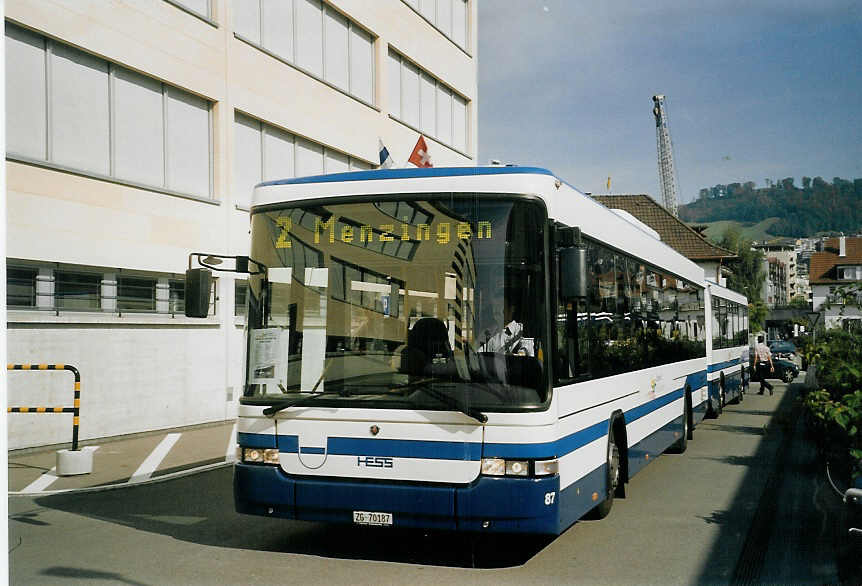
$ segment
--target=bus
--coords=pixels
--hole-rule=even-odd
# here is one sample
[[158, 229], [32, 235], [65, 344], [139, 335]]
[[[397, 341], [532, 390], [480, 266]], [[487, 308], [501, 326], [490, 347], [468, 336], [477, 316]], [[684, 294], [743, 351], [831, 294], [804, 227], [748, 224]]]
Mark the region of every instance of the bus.
[[[240, 513], [323, 522], [463, 531], [557, 535], [585, 515], [604, 518], [633, 476], [666, 451], [683, 452], [707, 409], [707, 294], [703, 269], [671, 249], [640, 223], [610, 210], [542, 168], [494, 166], [361, 171], [267, 182], [256, 186], [252, 197], [250, 257], [236, 257], [235, 271], [249, 274], [244, 388], [238, 411], [239, 458], [234, 467], [235, 508]], [[191, 253], [186, 284], [186, 315], [204, 317], [209, 306], [212, 262], [205, 253]]]
[[706, 281], [707, 303], [711, 309], [707, 339], [709, 360], [707, 370], [709, 400], [708, 405], [708, 412], [711, 417], [718, 417], [726, 404], [730, 402], [737, 403], [742, 401], [750, 380], [750, 375], [748, 371], [749, 357], [748, 305], [746, 297], [711, 281]]

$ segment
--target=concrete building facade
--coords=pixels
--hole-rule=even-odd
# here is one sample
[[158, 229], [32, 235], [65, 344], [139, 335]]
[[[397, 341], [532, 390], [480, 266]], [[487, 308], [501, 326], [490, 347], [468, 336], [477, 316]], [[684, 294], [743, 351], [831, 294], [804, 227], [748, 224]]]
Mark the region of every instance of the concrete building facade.
[[763, 302], [770, 307], [787, 305], [793, 297], [800, 293], [797, 279], [798, 275], [797, 266], [797, 254], [794, 245], [776, 243], [757, 244], [753, 247], [764, 252], [765, 259], [763, 268], [766, 276], [763, 293]]
[[[243, 384], [244, 280], [218, 274], [210, 318], [195, 321], [183, 317], [184, 277], [189, 252], [248, 254], [249, 196], [253, 185], [263, 180], [375, 168], [380, 138], [398, 165], [404, 165], [420, 134], [425, 136], [434, 166], [474, 165], [477, 151], [476, 0], [167, 0], [80, 2], [72, 0], [6, 0], [6, 18], [8, 363], [72, 363], [82, 372], [81, 440], [232, 419]], [[71, 405], [71, 382], [61, 372], [9, 374], [9, 405]], [[9, 417], [9, 449], [69, 442], [71, 422], [63, 414], [49, 417], [20, 414]]]

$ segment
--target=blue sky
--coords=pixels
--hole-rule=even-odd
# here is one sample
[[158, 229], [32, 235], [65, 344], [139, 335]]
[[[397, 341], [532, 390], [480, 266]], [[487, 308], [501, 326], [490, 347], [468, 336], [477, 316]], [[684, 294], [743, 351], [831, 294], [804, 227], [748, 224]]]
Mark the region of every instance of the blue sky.
[[682, 203], [694, 199], [699, 189], [721, 183], [753, 181], [761, 188], [767, 179], [794, 177], [798, 186], [803, 176], [862, 178], [862, 4], [857, 0], [757, 0], [681, 2], [677, 0], [584, 2], [573, 0], [479, 0], [479, 89], [478, 112], [480, 165], [496, 158], [508, 163], [544, 166], [586, 192], [605, 193], [609, 174], [612, 193], [647, 193], [660, 200], [652, 94], [665, 93]]

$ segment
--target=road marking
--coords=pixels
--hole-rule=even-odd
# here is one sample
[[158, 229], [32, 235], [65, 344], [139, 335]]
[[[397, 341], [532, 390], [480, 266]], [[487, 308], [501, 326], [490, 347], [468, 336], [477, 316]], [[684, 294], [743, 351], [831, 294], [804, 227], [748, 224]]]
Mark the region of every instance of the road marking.
[[128, 482], [131, 484], [141, 482], [148, 480], [181, 436], [181, 433], [171, 433], [166, 436], [137, 469]]
[[21, 492], [27, 493], [36, 492], [40, 492], [46, 489], [52, 483], [60, 477], [56, 475], [56, 467], [52, 467], [48, 472], [44, 473], [34, 481], [23, 489]]
[[[56, 466], [40, 476], [30, 484], [20, 491], [22, 493], [31, 493], [43, 491], [55, 481], [61, 477], [56, 474]], [[98, 449], [98, 446], [87, 446], [82, 448], [83, 451], [89, 451], [93, 452]]]
[[232, 462], [236, 461], [237, 428], [237, 423], [234, 423], [229, 441], [227, 448], [226, 455], [226, 462]]

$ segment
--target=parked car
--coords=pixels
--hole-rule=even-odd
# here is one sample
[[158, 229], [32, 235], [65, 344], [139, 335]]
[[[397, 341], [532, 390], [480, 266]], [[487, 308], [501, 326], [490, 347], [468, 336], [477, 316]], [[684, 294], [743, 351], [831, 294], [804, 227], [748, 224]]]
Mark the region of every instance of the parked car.
[[[799, 373], [799, 368], [796, 363], [785, 358], [778, 358], [774, 352], [772, 361], [774, 369], [774, 373], [766, 378], [777, 378], [786, 383], [792, 382]], [[754, 364], [754, 354], [753, 349], [750, 349], [750, 357], [751, 381], [756, 382], [760, 380], [757, 374]]]
[[794, 362], [796, 361], [797, 351], [796, 345], [788, 341], [775, 340], [769, 342], [768, 346], [773, 355], [773, 358], [784, 358]]

